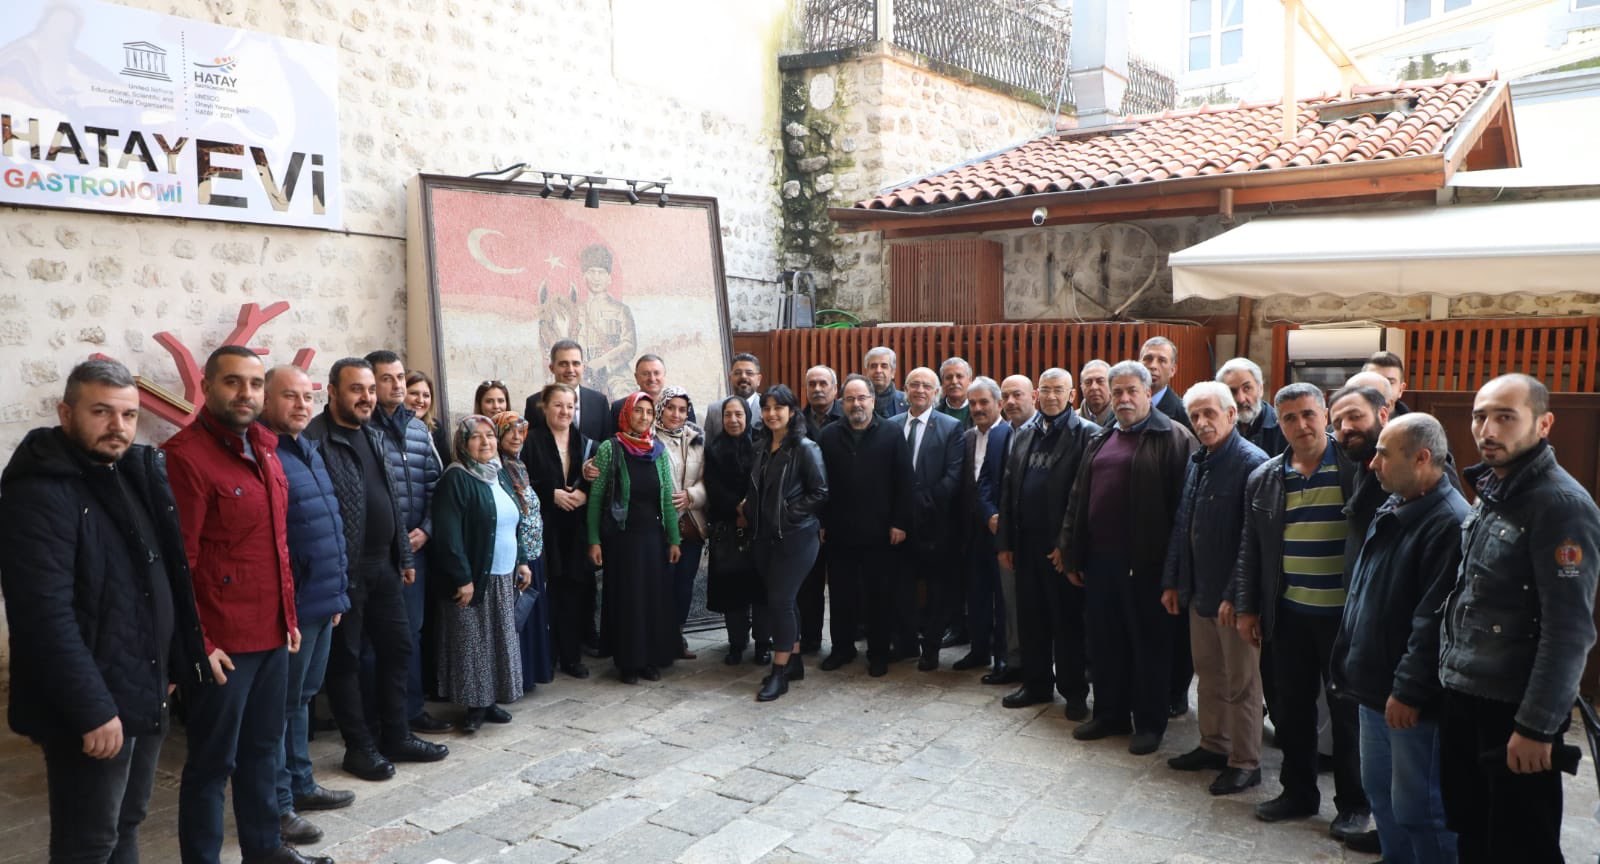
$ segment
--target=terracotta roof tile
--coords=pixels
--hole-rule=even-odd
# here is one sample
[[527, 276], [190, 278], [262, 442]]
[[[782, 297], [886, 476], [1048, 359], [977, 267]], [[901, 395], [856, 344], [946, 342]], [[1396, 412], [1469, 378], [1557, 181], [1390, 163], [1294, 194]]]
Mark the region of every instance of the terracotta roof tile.
[[1046, 135], [979, 162], [957, 167], [857, 203], [856, 208], [893, 209], [973, 202], [1034, 194], [1140, 184], [1176, 178], [1358, 162], [1440, 153], [1460, 120], [1488, 90], [1492, 77], [1449, 76], [1431, 81], [1354, 87], [1352, 97], [1405, 99], [1411, 108], [1382, 116], [1365, 114], [1319, 122], [1317, 106], [1344, 101], [1338, 93], [1299, 101], [1299, 129], [1293, 140], [1280, 142], [1280, 107], [1273, 101], [1192, 108], [1126, 118], [1131, 131], [1112, 130], [1101, 134]]

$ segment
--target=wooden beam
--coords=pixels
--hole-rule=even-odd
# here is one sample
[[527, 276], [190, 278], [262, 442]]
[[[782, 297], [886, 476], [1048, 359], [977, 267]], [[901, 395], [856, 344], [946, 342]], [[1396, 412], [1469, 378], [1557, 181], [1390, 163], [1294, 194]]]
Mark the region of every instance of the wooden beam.
[[[1310, 9], [1308, 0], [1297, 0], [1298, 13], [1295, 17], [1299, 26], [1339, 70], [1341, 77], [1341, 89], [1344, 99], [1351, 98], [1354, 84], [1368, 84], [1368, 78], [1351, 56], [1326, 29]], [[1287, 18], [1289, 0], [1284, 0]]]
[[1236, 341], [1235, 354], [1244, 358], [1249, 356], [1249, 341], [1251, 333], [1254, 303], [1253, 298], [1245, 297], [1239, 297], [1235, 327]]

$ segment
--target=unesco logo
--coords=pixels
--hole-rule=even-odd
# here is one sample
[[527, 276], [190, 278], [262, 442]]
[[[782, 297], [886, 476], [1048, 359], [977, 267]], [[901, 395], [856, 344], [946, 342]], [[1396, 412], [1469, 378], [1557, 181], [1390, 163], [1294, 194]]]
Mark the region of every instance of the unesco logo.
[[170, 82], [171, 80], [166, 70], [167, 51], [161, 47], [146, 41], [123, 42], [125, 62], [121, 75]]

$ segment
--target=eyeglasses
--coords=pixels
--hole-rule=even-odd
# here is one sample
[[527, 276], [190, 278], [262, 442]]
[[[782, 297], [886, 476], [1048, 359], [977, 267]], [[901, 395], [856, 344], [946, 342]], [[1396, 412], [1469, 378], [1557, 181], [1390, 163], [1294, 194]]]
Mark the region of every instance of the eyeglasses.
[[492, 379], [481, 381], [479, 386], [482, 387], [493, 386], [505, 389], [506, 385], [501, 381]]

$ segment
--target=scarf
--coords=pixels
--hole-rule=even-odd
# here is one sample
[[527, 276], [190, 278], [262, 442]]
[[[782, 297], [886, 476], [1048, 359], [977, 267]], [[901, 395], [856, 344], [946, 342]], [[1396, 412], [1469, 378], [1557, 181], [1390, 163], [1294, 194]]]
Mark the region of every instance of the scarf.
[[747, 476], [755, 461], [755, 449], [753, 431], [749, 421], [748, 403], [744, 403], [743, 397], [729, 396], [715, 407], [719, 414], [729, 401], [738, 400], [746, 407], [746, 426], [739, 436], [725, 433], [712, 440], [709, 446], [716, 459], [720, 462], [737, 466], [739, 476]]
[[492, 431], [495, 427], [493, 421], [482, 415], [474, 414], [463, 418], [457, 425], [453, 441], [456, 459], [450, 467], [466, 471], [475, 478], [483, 482], [491, 484], [497, 483], [502, 461], [496, 457], [484, 462], [478, 462], [468, 454], [467, 443], [479, 424], [488, 426]]
[[628, 455], [641, 459], [652, 459], [659, 444], [653, 437], [653, 427], [647, 427], [642, 435], [637, 436], [628, 431], [628, 427], [634, 407], [642, 400], [655, 402], [645, 391], [637, 391], [623, 399], [618, 420], [618, 430], [615, 436], [620, 445]]
[[[516, 502], [523, 515], [527, 515], [526, 491], [531, 485], [526, 467], [517, 454], [506, 453], [502, 451], [504, 467], [515, 493]], [[526, 430], [529, 424], [516, 411], [505, 411], [495, 414], [493, 421], [499, 441], [503, 444], [507, 435], [520, 429]]]
[[702, 428], [687, 420], [677, 430], [669, 430], [663, 424], [663, 417], [667, 404], [674, 398], [682, 398], [692, 413], [692, 401], [684, 388], [674, 385], [665, 386], [655, 410], [655, 421], [654, 430], [659, 436], [679, 441], [686, 439], [691, 443], [702, 438]]

